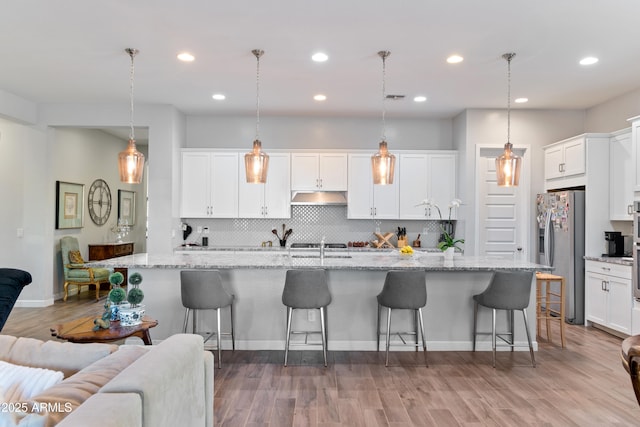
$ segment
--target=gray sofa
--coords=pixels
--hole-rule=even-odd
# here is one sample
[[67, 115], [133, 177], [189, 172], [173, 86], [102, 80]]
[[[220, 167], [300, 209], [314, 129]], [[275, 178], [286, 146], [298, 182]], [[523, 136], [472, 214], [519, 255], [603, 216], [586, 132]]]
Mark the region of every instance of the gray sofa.
[[154, 346], [95, 344], [80, 344], [52, 341], [44, 341], [0, 335], [0, 360], [14, 364], [62, 371], [66, 377], [62, 382], [47, 389], [29, 400], [38, 404], [46, 403], [52, 411], [31, 414], [17, 420], [25, 423], [29, 420], [33, 425], [69, 427], [104, 426], [140, 427], [213, 426], [213, 355], [203, 349], [203, 339], [200, 335], [176, 334]]

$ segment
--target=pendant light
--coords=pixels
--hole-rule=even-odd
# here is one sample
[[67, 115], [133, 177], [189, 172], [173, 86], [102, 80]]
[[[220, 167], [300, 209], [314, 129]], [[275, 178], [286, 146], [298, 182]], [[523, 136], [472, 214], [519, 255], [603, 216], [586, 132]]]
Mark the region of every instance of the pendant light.
[[382, 108], [382, 140], [379, 144], [379, 151], [371, 157], [373, 180], [374, 184], [384, 185], [393, 184], [395, 161], [395, 156], [389, 153], [387, 147], [385, 122], [386, 108], [386, 89], [385, 85], [386, 81], [386, 58], [390, 55], [390, 51], [379, 51], [378, 54], [382, 59]]
[[510, 97], [511, 75], [511, 61], [515, 55], [515, 53], [505, 53], [502, 57], [508, 62], [508, 71], [507, 122], [507, 141], [504, 147], [504, 151], [502, 155], [496, 158], [496, 173], [498, 186], [509, 187], [518, 186], [522, 159], [521, 157], [516, 155], [512, 150], [513, 146], [510, 141]]
[[130, 72], [130, 132], [129, 136], [128, 147], [118, 155], [118, 161], [119, 173], [121, 182], [133, 184], [137, 184], [141, 182], [143, 173], [144, 163], [144, 155], [137, 150], [135, 142], [133, 120], [134, 105], [133, 98], [134, 76], [134, 57], [139, 51], [136, 49], [128, 48], [124, 50], [129, 54], [131, 59]]
[[251, 51], [255, 56], [257, 60], [256, 77], [256, 136], [253, 142], [253, 150], [245, 155], [246, 183], [266, 183], [268, 167], [269, 157], [267, 154], [261, 151], [261, 142], [259, 139], [259, 107], [260, 99], [259, 95], [260, 57], [264, 54], [263, 50], [256, 49]]

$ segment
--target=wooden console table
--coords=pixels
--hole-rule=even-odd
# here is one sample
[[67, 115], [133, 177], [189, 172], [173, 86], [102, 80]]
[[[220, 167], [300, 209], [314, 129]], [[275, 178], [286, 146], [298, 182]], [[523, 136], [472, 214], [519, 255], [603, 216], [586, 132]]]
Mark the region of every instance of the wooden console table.
[[[112, 258], [129, 255], [133, 255], [134, 243], [130, 242], [125, 242], [121, 243], [90, 244], [88, 244], [88, 251], [89, 261], [99, 261]], [[128, 285], [128, 269], [124, 268], [115, 268], [114, 271], [122, 273], [124, 277], [123, 287]]]

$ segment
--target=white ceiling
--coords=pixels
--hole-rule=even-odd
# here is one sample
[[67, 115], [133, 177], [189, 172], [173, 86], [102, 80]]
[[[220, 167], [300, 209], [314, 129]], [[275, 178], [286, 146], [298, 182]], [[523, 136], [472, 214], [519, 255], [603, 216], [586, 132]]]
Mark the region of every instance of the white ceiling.
[[[225, 1], [125, 0], [94, 1], [78, 0], [4, 0], [0, 20], [0, 89], [39, 103], [128, 103], [129, 89], [129, 58], [124, 48], [136, 47], [135, 103], [171, 104], [186, 114], [256, 114], [256, 60], [250, 50], [257, 48], [266, 50], [261, 60], [260, 114], [380, 116], [382, 65], [378, 50], [391, 50], [387, 65], [387, 94], [404, 94], [407, 99], [386, 102], [388, 117], [450, 118], [467, 108], [505, 108], [507, 95], [507, 62], [500, 56], [509, 51], [517, 54], [512, 63], [512, 95], [529, 97], [529, 103], [512, 108], [555, 109], [584, 109], [640, 87], [640, 0], [480, 0], [321, 0]], [[579, 67], [578, 60], [587, 55], [599, 56], [601, 62], [591, 67]], [[311, 62], [310, 55], [320, 50], [330, 55], [329, 61], [321, 64]], [[175, 60], [179, 51], [189, 51], [197, 57], [191, 64]], [[454, 52], [466, 58], [461, 64], [449, 65], [444, 59]], [[315, 93], [323, 93], [329, 98], [323, 104], [311, 100]], [[228, 99], [222, 102], [210, 99], [214, 92], [224, 93]], [[428, 96], [428, 102], [419, 104], [411, 100], [417, 94]]]

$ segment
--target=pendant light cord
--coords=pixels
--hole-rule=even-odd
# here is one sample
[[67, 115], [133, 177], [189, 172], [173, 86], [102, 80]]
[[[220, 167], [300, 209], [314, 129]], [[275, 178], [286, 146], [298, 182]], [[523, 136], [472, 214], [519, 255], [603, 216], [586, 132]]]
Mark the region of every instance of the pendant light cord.
[[260, 105], [260, 97], [259, 93], [260, 87], [259, 82], [260, 84], [260, 57], [264, 52], [261, 50], [252, 50], [257, 59], [256, 74], [256, 135], [255, 139], [259, 141], [259, 131], [260, 117], [259, 113]]
[[134, 131], [134, 122], [133, 118], [134, 114], [134, 70], [135, 72], [134, 63], [134, 58], [138, 51], [137, 49], [133, 49], [129, 48], [130, 49], [126, 49], [127, 53], [129, 54], [131, 59], [130, 70], [130, 129], [129, 140], [135, 140]]
[[515, 55], [515, 53], [507, 53], [503, 55], [503, 58], [507, 60], [508, 65], [507, 76], [508, 85], [507, 92], [507, 143], [510, 144], [510, 121], [511, 99], [511, 61]]
[[386, 141], [386, 124], [385, 120], [386, 112], [386, 57], [391, 53], [387, 51], [382, 51], [378, 53], [382, 59], [382, 141]]

